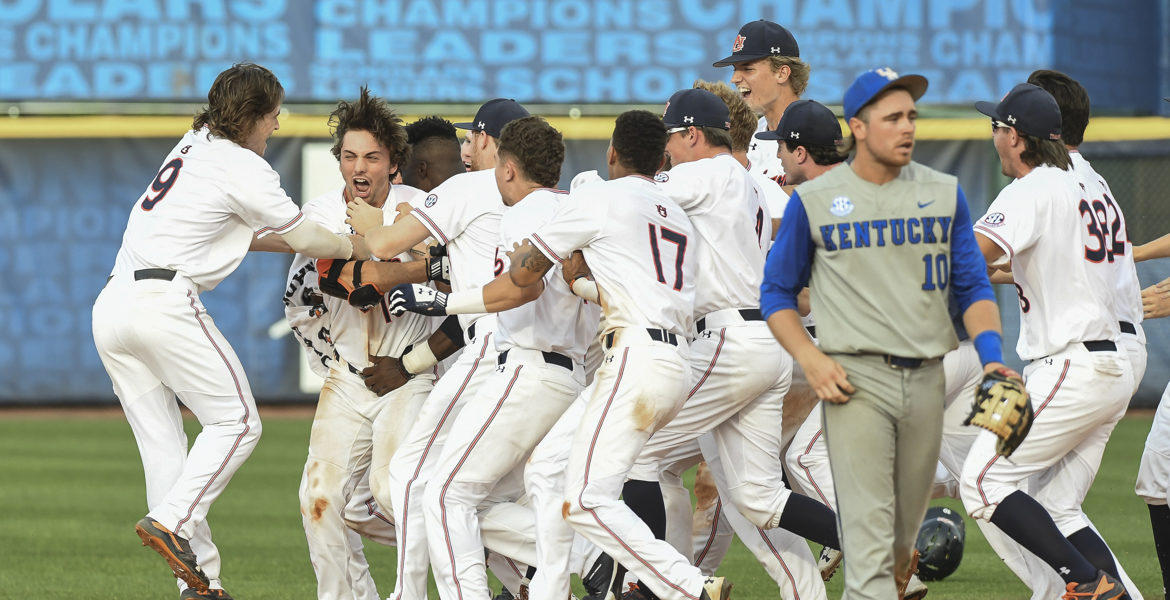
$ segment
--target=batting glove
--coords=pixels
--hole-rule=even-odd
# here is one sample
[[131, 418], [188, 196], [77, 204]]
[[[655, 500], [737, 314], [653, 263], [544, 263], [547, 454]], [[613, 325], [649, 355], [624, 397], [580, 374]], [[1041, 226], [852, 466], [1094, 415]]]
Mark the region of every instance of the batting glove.
[[450, 263], [447, 255], [445, 246], [433, 246], [429, 248], [430, 257], [425, 259], [428, 274], [427, 276], [429, 281], [438, 281], [445, 284], [450, 284]]
[[400, 284], [392, 289], [390, 296], [390, 309], [392, 315], [400, 315], [407, 311], [413, 312], [429, 316], [447, 316], [446, 310], [448, 294], [436, 290], [419, 284]]

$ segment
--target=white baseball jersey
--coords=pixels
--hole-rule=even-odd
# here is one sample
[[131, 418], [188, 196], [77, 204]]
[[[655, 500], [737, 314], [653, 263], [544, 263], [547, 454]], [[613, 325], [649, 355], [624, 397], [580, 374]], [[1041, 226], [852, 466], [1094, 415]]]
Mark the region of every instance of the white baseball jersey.
[[[425, 316], [409, 312], [397, 317], [391, 317], [384, 297], [381, 304], [364, 313], [351, 306], [343, 299], [325, 295], [323, 301], [328, 310], [323, 316], [327, 321], [327, 326], [337, 355], [351, 366], [360, 369], [369, 365], [368, 356], [372, 354], [380, 356], [400, 356], [407, 346], [419, 343], [431, 332]], [[335, 233], [349, 234], [353, 231], [346, 222], [346, 200], [343, 187], [310, 200], [303, 208], [305, 216]], [[395, 207], [400, 203], [420, 199], [424, 194], [418, 189], [403, 185], [395, 185], [390, 188], [388, 197], [382, 208], [384, 223], [391, 224], [398, 213]], [[405, 262], [413, 260], [408, 251], [395, 258], [394, 262]]]
[[1140, 286], [1133, 257], [1132, 243], [1129, 239], [1125, 216], [1104, 179], [1092, 167], [1089, 162], [1077, 151], [1070, 151], [1073, 169], [1081, 179], [1085, 191], [1088, 195], [1086, 199], [1103, 219], [1108, 231], [1103, 231], [1108, 249], [1107, 261], [1113, 266], [1115, 282], [1114, 287], [1116, 315], [1119, 320], [1137, 324], [1143, 320], [1143, 313]]
[[789, 197], [778, 182], [769, 178], [762, 173], [757, 171], [749, 171], [749, 173], [756, 182], [763, 194], [765, 204], [772, 218], [781, 218], [787, 205]]
[[231, 141], [211, 135], [205, 126], [200, 131], [190, 130], [169, 153], [153, 182], [137, 201], [130, 215], [112, 273], [116, 276], [131, 276], [135, 270], [151, 268], [172, 269], [192, 280], [200, 291], [211, 290], [236, 269], [248, 251], [254, 232], [260, 237], [273, 233], [284, 234], [302, 222], [304, 215], [281, 187], [279, 175], [260, 155]]
[[[779, 142], [775, 140], [764, 140], [753, 137], [749, 144], [747, 154], [749, 162], [749, 170], [762, 175], [781, 185], [784, 183], [784, 171], [778, 155]], [[766, 118], [761, 116], [758, 121], [756, 133], [770, 130]]]
[[[497, 255], [500, 220], [505, 210], [494, 176], [494, 169], [456, 174], [432, 190], [430, 194], [412, 201], [413, 214], [425, 225], [435, 239], [446, 245], [451, 264], [450, 281], [453, 292], [482, 287], [491, 281], [502, 269], [500, 260], [502, 252]], [[482, 316], [478, 314], [459, 315], [461, 325], [466, 328]]]
[[[496, 350], [502, 352], [514, 347], [560, 353], [582, 364], [586, 351], [597, 330], [600, 307], [576, 297], [562, 278], [561, 268], [558, 264], [544, 276], [545, 290], [535, 301], [497, 314]], [[511, 251], [514, 243], [520, 243], [533, 231], [550, 221], [567, 192], [549, 189], [539, 189], [531, 193], [504, 213], [500, 226], [499, 256], [503, 263], [503, 273], [510, 267], [510, 261], [505, 253]]]
[[1093, 233], [1100, 230], [1101, 222], [1095, 211], [1078, 208], [1089, 203], [1076, 173], [1042, 165], [1006, 186], [999, 194], [984, 217], [974, 225], [974, 230], [996, 243], [1010, 261], [1021, 304], [1021, 333], [1017, 346], [1017, 354], [1027, 361], [1057, 353], [1072, 343], [1099, 340], [1118, 340], [1120, 333], [1113, 305], [1113, 278], [1106, 259], [1105, 237]]
[[689, 217], [697, 235], [693, 246], [697, 263], [694, 315], [697, 319], [717, 310], [732, 308], [758, 308], [765, 259], [771, 240], [771, 216], [762, 192], [742, 165], [729, 154], [721, 154], [714, 157], [674, 165], [670, 171], [659, 173], [655, 179], [666, 194], [676, 201]]
[[693, 248], [694, 230], [684, 211], [660, 189], [652, 179], [637, 174], [587, 185], [563, 200], [551, 222], [537, 229], [531, 236], [536, 247], [557, 263], [564, 262], [574, 250], [581, 249], [599, 287], [600, 301], [605, 311], [607, 328], [661, 328], [685, 337], [693, 331], [692, 313], [695, 295], [695, 261], [683, 259]]

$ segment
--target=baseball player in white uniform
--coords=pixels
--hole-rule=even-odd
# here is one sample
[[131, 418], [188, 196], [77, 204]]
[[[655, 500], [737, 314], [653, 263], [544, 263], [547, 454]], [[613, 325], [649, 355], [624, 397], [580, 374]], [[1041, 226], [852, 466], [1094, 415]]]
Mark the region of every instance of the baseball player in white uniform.
[[[361, 541], [346, 525], [345, 514], [358, 489], [366, 487], [389, 508], [388, 469], [390, 457], [413, 423], [434, 382], [433, 373], [423, 373], [382, 397], [367, 389], [361, 375], [371, 356], [398, 356], [424, 341], [431, 330], [426, 318], [415, 314], [391, 316], [386, 303], [364, 312], [340, 298], [323, 296], [321, 318], [329, 332], [334, 356], [322, 388], [309, 441], [308, 456], [300, 486], [300, 508], [311, 560], [318, 582], [318, 599], [379, 599], [368, 569], [354, 579], [352, 556], [361, 552]], [[426, 194], [412, 187], [390, 184], [391, 175], [398, 170], [408, 152], [404, 127], [384, 100], [370, 95], [364, 87], [357, 102], [341, 102], [330, 118], [335, 140], [333, 151], [338, 160], [345, 186], [314, 199], [303, 207], [305, 216], [338, 233], [353, 232], [345, 222], [347, 202], [357, 200], [383, 210], [386, 222], [393, 222], [396, 205], [421, 198]], [[379, 537], [394, 539], [393, 523], [376, 520]], [[425, 281], [427, 272], [419, 267], [413, 280]], [[409, 251], [396, 257], [396, 261], [412, 261]]]
[[[753, 110], [762, 115], [758, 120], [757, 132], [765, 132], [774, 130], [789, 104], [799, 99], [808, 83], [810, 67], [800, 59], [799, 46], [791, 33], [781, 25], [763, 19], [747, 23], [741, 27], [732, 46], [732, 54], [714, 63], [715, 67], [732, 66], [734, 70], [730, 80]], [[777, 144], [774, 139], [753, 139], [746, 154], [751, 164], [749, 170], [759, 173], [784, 185], [784, 172], [777, 155]]]
[[[313, 257], [365, 258], [365, 247], [309, 221], [280, 187], [279, 176], [263, 158], [268, 138], [277, 128], [284, 88], [269, 70], [254, 64], [237, 64], [221, 73], [210, 88], [207, 108], [196, 116], [192, 127], [167, 156], [153, 182], [133, 206], [110, 279], [94, 303], [92, 324], [95, 344], [137, 440], [144, 464], [149, 512], [135, 527], [141, 539], [165, 558], [178, 578], [183, 598], [227, 598], [219, 578], [219, 556], [205, 521], [209, 508], [256, 445], [261, 429], [255, 403], [239, 360], [202, 305], [198, 294], [214, 288], [238, 266], [249, 248], [288, 247]], [[176, 396], [205, 425], [189, 451]], [[280, 241], [263, 240], [275, 233]]]
[[[441, 598], [490, 598], [477, 508], [506, 475], [516, 470], [584, 387], [583, 361], [589, 342], [597, 330], [600, 308], [575, 296], [557, 266], [545, 274], [543, 284], [515, 289], [527, 303], [506, 310], [485, 302], [486, 287], [445, 294], [419, 285], [401, 284], [391, 296], [393, 307], [430, 315], [498, 313], [495, 347], [498, 352], [497, 368], [457, 416], [426, 492], [428, 546]], [[507, 254], [531, 232], [549, 221], [566, 193], [553, 189], [559, 179], [565, 150], [561, 134], [540, 117], [531, 116], [510, 122], [500, 134], [495, 179], [504, 203], [510, 207], [501, 220], [499, 254], [507, 270]], [[500, 272], [496, 278], [510, 284], [510, 277]]]
[[[771, 236], [771, 221], [760, 191], [747, 172], [730, 154], [728, 110], [723, 101], [709, 91], [692, 89], [678, 92], [668, 102], [663, 120], [668, 128], [667, 150], [672, 159], [672, 170], [658, 174], [659, 186], [686, 211], [697, 233], [693, 246], [699, 265], [696, 277], [696, 337], [690, 352], [693, 386], [680, 413], [648, 442], [630, 475], [631, 481], [657, 482], [660, 463], [674, 447], [691, 442], [710, 430], [722, 467], [717, 474], [727, 478], [721, 489], [754, 526], [769, 529], [779, 527], [836, 548], [837, 544], [835, 517], [827, 506], [802, 496], [793, 496], [781, 479], [780, 446], [781, 405], [791, 377], [791, 357], [776, 343], [758, 311], [759, 285]], [[628, 504], [650, 502], [661, 507], [660, 494], [640, 501], [629, 483], [623, 495]], [[805, 550], [809, 571], [816, 569], [813, 556]], [[824, 590], [816, 579], [809, 583]]]
[[[429, 236], [446, 245], [451, 262], [450, 282], [454, 292], [480, 287], [492, 280], [499, 269], [497, 251], [500, 221], [505, 208], [495, 182], [496, 142], [505, 124], [529, 114], [514, 100], [496, 99], [483, 104], [473, 122], [456, 125], [467, 129], [472, 150], [471, 163], [476, 170], [451, 177], [414, 204], [409, 216], [383, 228], [381, 214], [361, 204], [349, 203], [350, 224], [366, 237], [375, 255], [382, 258], [394, 257]], [[409, 434], [392, 458], [390, 466], [391, 499], [396, 522], [399, 563], [394, 600], [414, 600], [426, 597], [428, 556], [426, 527], [423, 510], [424, 490], [436, 467], [453, 418], [497, 367], [497, 353], [493, 339], [496, 327], [496, 315], [470, 314], [459, 317], [469, 344], [435, 387]], [[421, 372], [409, 355], [403, 357], [403, 367], [412, 374]], [[424, 368], [429, 368], [436, 358], [432, 356]]]
[[[1081, 517], [1080, 505], [1092, 481], [1112, 429], [1124, 413], [1133, 390], [1133, 372], [1127, 357], [1118, 351], [1120, 333], [1112, 291], [1115, 281], [1106, 259], [1111, 249], [1102, 229], [1109, 226], [1091, 205], [1061, 140], [1061, 114], [1053, 95], [1032, 84], [1019, 84], [999, 103], [979, 102], [976, 108], [992, 118], [994, 143], [1006, 175], [1017, 178], [1003, 190], [974, 229], [981, 249], [990, 266], [1010, 262], [1021, 304], [1021, 333], [1016, 352], [1030, 362], [1023, 373], [1035, 407], [1035, 418], [1027, 437], [1008, 460], [996, 455], [994, 434], [982, 431], [972, 447], [963, 470], [961, 492], [965, 506], [972, 517], [988, 520], [1050, 565], [1066, 583], [1066, 590], [1095, 600], [1125, 596], [1109, 546]], [[1044, 506], [1020, 488], [1026, 479], [1039, 474], [1048, 490]]]
[[646, 111], [630, 111], [618, 116], [607, 158], [610, 180], [583, 186], [569, 196], [550, 223], [539, 229], [512, 255], [511, 283], [522, 288], [538, 284], [555, 261], [562, 263], [580, 248], [597, 284], [590, 287], [602, 305], [606, 327], [602, 339], [607, 355], [596, 375], [593, 391], [574, 439], [566, 474], [563, 514], [570, 525], [664, 598], [723, 597], [717, 582], [708, 593], [704, 576], [665, 541], [655, 539], [653, 533], [619, 498], [625, 478], [646, 441], [678, 412], [689, 388], [690, 371], [686, 358], [686, 332], [693, 328], [694, 274], [693, 229], [683, 210], [660, 191], [650, 177], [662, 166], [666, 130], [659, 119]]

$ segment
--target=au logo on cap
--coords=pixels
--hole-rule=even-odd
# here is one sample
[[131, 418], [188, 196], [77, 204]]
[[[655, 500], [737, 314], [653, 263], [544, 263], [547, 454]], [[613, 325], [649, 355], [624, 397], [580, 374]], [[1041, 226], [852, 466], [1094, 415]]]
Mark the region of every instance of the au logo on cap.
[[742, 35], [737, 35], [737, 36], [732, 48], [732, 52], [738, 52], [742, 50], [746, 41], [746, 37]]

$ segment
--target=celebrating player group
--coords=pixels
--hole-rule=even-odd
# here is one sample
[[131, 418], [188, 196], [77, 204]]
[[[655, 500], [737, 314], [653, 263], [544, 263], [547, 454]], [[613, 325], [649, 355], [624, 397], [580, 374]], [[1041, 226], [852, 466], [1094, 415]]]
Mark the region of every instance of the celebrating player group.
[[[202, 110], [133, 207], [113, 270], [93, 309], [94, 339], [142, 453], [149, 510], [135, 530], [172, 567], [180, 599], [227, 598], [207, 511], [258, 442], [262, 425], [243, 368], [199, 300], [253, 251], [294, 252], [284, 297], [286, 315], [314, 370], [324, 378], [300, 486], [300, 509], [320, 599], [381, 599], [363, 552], [363, 540], [398, 546], [393, 600], [425, 600], [430, 572], [443, 600], [490, 600], [488, 569], [504, 584], [503, 597], [570, 600], [570, 576], [580, 575], [589, 600], [727, 600], [732, 584], [715, 573], [734, 531], [788, 599], [827, 598], [824, 583], [841, 566], [847, 600], [923, 598], [927, 580], [949, 574], [938, 553], [915, 542], [931, 498], [956, 497], [1036, 600], [1142, 598], [1082, 507], [1110, 435], [1146, 370], [1142, 298], [1121, 207], [1079, 151], [1090, 103], [1082, 85], [1058, 71], [1037, 71], [997, 102], [978, 102], [1009, 183], [983, 215], [972, 216], [958, 179], [913, 161], [918, 101], [929, 92], [926, 78], [879, 67], [860, 74], [840, 96], [848, 132], [825, 105], [801, 97], [811, 72], [791, 31], [762, 19], [743, 25], [719, 67], [731, 66], [730, 85], [702, 81], [665, 99], [661, 115], [634, 109], [615, 118], [603, 173], [583, 172], [559, 191], [566, 146], [559, 131], [512, 99], [487, 100], [466, 124], [429, 116], [407, 126], [386, 102], [366, 91], [339, 103], [327, 122], [344, 185], [297, 207], [263, 156], [284, 100], [281, 84], [265, 67], [240, 63], [218, 75]], [[1162, 403], [1141, 465], [1137, 492], [1148, 503], [1164, 577], [1170, 568], [1170, 410]], [[1019, 299], [1022, 376], [1005, 365], [994, 284], [1012, 285]], [[680, 473], [703, 461], [697, 524]], [[203, 429], [189, 448], [177, 402], [192, 410]], [[943, 515], [941, 528], [961, 545], [962, 525]]]

